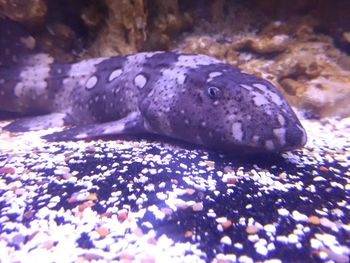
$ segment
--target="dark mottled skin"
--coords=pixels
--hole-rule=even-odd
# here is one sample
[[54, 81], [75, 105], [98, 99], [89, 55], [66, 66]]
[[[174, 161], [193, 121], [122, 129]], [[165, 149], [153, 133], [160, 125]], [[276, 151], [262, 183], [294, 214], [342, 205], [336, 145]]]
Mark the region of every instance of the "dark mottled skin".
[[[210, 57], [202, 55], [181, 54], [172, 52], [146, 52], [133, 55], [91, 59], [72, 64], [59, 64], [46, 54], [36, 54], [30, 48], [24, 56], [11, 62], [8, 54], [0, 63], [0, 109], [17, 112], [32, 113], [33, 117], [16, 120], [4, 128], [11, 131], [22, 131], [35, 130], [64, 125], [76, 126], [61, 132], [50, 134], [44, 137], [49, 140], [64, 140], [79, 139], [114, 134], [149, 133], [158, 134], [213, 148], [240, 152], [284, 151], [301, 147], [306, 143], [305, 132], [293, 111], [277, 89], [270, 83], [253, 75], [243, 72], [239, 69]], [[1, 41], [0, 48], [6, 48], [8, 53], [15, 52], [18, 46], [8, 46], [6, 41]], [[0, 33], [4, 31], [11, 41], [18, 32], [2, 28]]]

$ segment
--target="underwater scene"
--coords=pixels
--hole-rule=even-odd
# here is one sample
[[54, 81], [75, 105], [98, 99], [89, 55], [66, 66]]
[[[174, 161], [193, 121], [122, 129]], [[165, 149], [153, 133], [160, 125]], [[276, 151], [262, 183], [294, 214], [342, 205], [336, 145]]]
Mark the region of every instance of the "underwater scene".
[[217, 263], [284, 262], [350, 262], [350, 2], [345, 0], [334, 1], [222, 0], [5, 0], [0, 2], [0, 262], [143, 262], [213, 262]]

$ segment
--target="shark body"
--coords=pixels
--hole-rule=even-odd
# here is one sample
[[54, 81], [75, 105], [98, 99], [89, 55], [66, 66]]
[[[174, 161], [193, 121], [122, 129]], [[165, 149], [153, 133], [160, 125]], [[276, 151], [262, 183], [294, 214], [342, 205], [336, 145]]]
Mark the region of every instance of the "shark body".
[[[74, 126], [63, 131], [45, 135], [46, 139], [55, 141], [84, 139], [115, 134], [157, 134], [220, 150], [243, 152], [281, 152], [301, 147], [306, 143], [306, 133], [292, 109], [275, 86], [269, 82], [209, 56], [196, 54], [184, 54], [173, 52], [145, 52], [124, 56], [93, 58], [70, 64], [58, 63], [48, 55], [32, 51], [28, 45], [28, 36], [21, 38], [21, 42], [11, 47], [6, 46], [7, 42], [0, 40], [0, 94], [0, 110], [12, 111], [31, 115], [31, 117], [17, 119], [3, 129], [15, 132], [22, 132], [66, 125]], [[1, 38], [14, 39], [17, 32], [4, 27], [0, 32]], [[22, 50], [13, 55], [14, 48]]]

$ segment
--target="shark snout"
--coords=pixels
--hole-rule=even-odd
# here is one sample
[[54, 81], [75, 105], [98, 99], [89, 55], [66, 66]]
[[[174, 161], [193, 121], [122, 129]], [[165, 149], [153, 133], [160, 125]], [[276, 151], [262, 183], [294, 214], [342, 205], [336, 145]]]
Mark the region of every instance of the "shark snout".
[[304, 146], [306, 144], [307, 140], [307, 135], [305, 130], [301, 125], [297, 124], [298, 125], [295, 125], [286, 129], [286, 150], [288, 150], [300, 148]]

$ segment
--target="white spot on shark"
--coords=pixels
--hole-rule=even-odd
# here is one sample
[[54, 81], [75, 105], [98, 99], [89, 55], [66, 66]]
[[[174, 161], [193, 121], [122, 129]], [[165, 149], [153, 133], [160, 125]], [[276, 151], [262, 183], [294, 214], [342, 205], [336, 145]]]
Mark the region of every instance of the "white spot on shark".
[[186, 71], [176, 71], [173, 69], [165, 69], [163, 70], [162, 71], [162, 77], [163, 75], [164, 79], [175, 80], [178, 85], [183, 85], [185, 83], [186, 79]]
[[232, 126], [232, 128], [233, 138], [237, 141], [241, 142], [243, 138], [243, 136], [242, 123], [240, 122], [235, 122]]
[[267, 98], [266, 97], [259, 93], [254, 91], [251, 91], [251, 94], [255, 105], [259, 107], [263, 105], [267, 105], [271, 103], [267, 100]]
[[179, 74], [179, 76], [177, 78], [177, 82], [179, 85], [183, 85], [185, 83], [186, 79], [186, 75], [184, 74]]
[[250, 86], [245, 84], [240, 84], [241, 87], [249, 91], [252, 91], [253, 89], [254, 88]]
[[164, 52], [162, 51], [156, 51], [154, 52], [146, 52], [145, 55], [146, 58], [150, 58], [157, 54], [160, 54]]
[[193, 56], [195, 55], [191, 55], [181, 54], [183, 55], [179, 55], [178, 60], [175, 64], [174, 67], [184, 67], [188, 69], [189, 68], [197, 68], [200, 66], [207, 65], [218, 64], [222, 63], [222, 62], [214, 58], [204, 55], [199, 55]]
[[140, 89], [141, 89], [145, 86], [147, 82], [147, 78], [142, 74], [137, 75], [134, 79], [134, 83], [136, 86], [137, 87]]
[[208, 77], [207, 82], [211, 82], [214, 78], [222, 75], [224, 73], [217, 71], [213, 71], [215, 72], [210, 72], [208, 76], [209, 78]]
[[265, 141], [265, 148], [270, 151], [273, 151], [275, 148], [275, 146], [272, 140], [269, 140]]
[[277, 105], [281, 106], [283, 103], [283, 102], [279, 95], [278, 95], [274, 92], [269, 89], [266, 85], [260, 83], [256, 83], [252, 85], [261, 91], [272, 100], [272, 102], [276, 104]]
[[[29, 94], [33, 95], [34, 94], [38, 96], [42, 96], [46, 94], [47, 90], [47, 83], [46, 79], [50, 78], [50, 65], [53, 61], [53, 59], [46, 56], [37, 55], [27, 62], [29, 65], [22, 70], [20, 74], [20, 80], [15, 87], [14, 91], [15, 95], [19, 97], [21, 96], [25, 96], [25, 94]], [[31, 65], [37, 61], [41, 62], [43, 64]]]
[[209, 74], [209, 78], [214, 78], [222, 75], [223, 73], [222, 72], [214, 71], [215, 72], [210, 72]]
[[274, 103], [280, 106], [283, 104], [283, 101], [276, 93], [269, 91], [269, 94], [271, 98]]
[[74, 137], [77, 139], [84, 139], [90, 136], [86, 133], [81, 133], [79, 134], [78, 134]]
[[259, 83], [256, 83], [252, 85], [254, 86], [254, 87], [260, 90], [264, 93], [268, 92], [267, 86], [263, 84]]
[[108, 81], [111, 82], [115, 79], [122, 75], [123, 71], [122, 69], [117, 69], [113, 71], [112, 71], [108, 78]]
[[59, 67], [56, 71], [56, 74], [61, 74], [62, 73], [62, 69], [60, 68]]
[[286, 144], [286, 129], [284, 128], [277, 128], [272, 130], [274, 134], [277, 138], [282, 146]]
[[89, 90], [93, 89], [96, 85], [98, 82], [98, 78], [95, 76], [91, 76], [87, 81], [85, 85], [86, 89]]
[[[71, 98], [69, 97], [71, 93], [70, 92], [74, 90], [76, 86], [84, 86], [90, 76], [94, 75], [96, 72], [96, 67], [94, 67], [103, 61], [109, 59], [105, 57], [106, 58], [99, 58], [91, 59], [72, 64], [69, 73], [68, 77], [66, 77], [63, 81], [63, 85], [66, 91], [65, 93], [62, 93], [61, 101], [66, 101], [67, 103], [71, 101]], [[65, 96], [67, 97], [62, 97]]]
[[18, 82], [15, 87], [14, 90], [14, 92], [15, 96], [20, 97], [21, 97], [24, 92], [25, 88], [22, 82]]
[[280, 114], [278, 114], [278, 117], [277, 115], [279, 123], [281, 126], [285, 126], [285, 118]]

